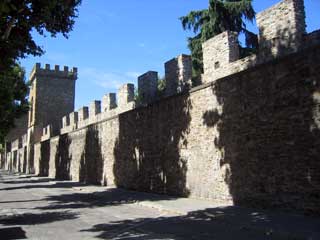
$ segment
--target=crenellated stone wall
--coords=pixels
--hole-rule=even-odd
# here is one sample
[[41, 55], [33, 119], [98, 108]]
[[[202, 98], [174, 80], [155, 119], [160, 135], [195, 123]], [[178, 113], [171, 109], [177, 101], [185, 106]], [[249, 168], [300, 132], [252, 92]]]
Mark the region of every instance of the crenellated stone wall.
[[192, 64], [191, 57], [188, 55], [182, 54], [170, 60], [165, 63], [165, 70], [166, 92], [165, 91], [166, 96], [168, 96], [175, 95], [175, 94], [189, 90], [192, 86]]
[[[11, 151], [6, 153], [6, 168], [12, 170], [34, 169], [36, 174], [63, 180], [70, 179], [76, 181], [120, 187], [141, 191], [209, 199], [217, 199], [232, 202], [237, 205], [293, 209], [320, 214], [320, 180], [320, 72], [320, 33], [316, 32], [306, 35], [303, 31], [305, 24], [302, 20], [304, 12], [301, 0], [285, 0], [257, 16], [260, 27], [266, 26], [260, 33], [260, 53], [240, 60], [236, 33], [225, 32], [203, 44], [205, 66], [203, 78], [205, 84], [191, 89], [191, 65], [190, 56], [182, 55], [169, 61], [165, 65], [167, 87], [165, 97], [161, 98], [156, 97], [157, 72], [151, 71], [139, 77], [140, 81], [138, 92], [145, 94], [145, 103], [137, 105], [134, 100], [134, 85], [126, 84], [120, 88], [117, 96], [113, 93], [105, 95], [101, 101], [93, 101], [89, 107], [83, 107], [76, 112], [69, 112], [61, 119], [62, 127], [58, 135], [54, 136], [51, 124], [43, 128], [41, 140], [33, 145], [30, 152], [34, 157], [33, 163], [22, 160], [28, 146], [28, 140], [18, 139], [11, 142]], [[290, 21], [291, 32], [286, 35], [276, 35], [283, 30], [286, 19]], [[273, 27], [268, 29], [266, 25], [271, 24], [271, 17], [279, 18], [279, 23], [272, 21]], [[263, 41], [280, 43], [267, 48]], [[282, 8], [287, 17], [279, 17]], [[280, 44], [283, 49], [278, 52]]]
[[[77, 130], [59, 136], [50, 140], [50, 150], [45, 155], [49, 155], [49, 176], [64, 179], [122, 187], [135, 190], [210, 199], [231, 200], [234, 204], [263, 207], [278, 207], [320, 213], [319, 197], [320, 181], [319, 175], [320, 137], [319, 111], [320, 79], [319, 69], [320, 51], [318, 46], [288, 56], [280, 60], [273, 61], [193, 89], [189, 92], [161, 100], [147, 106], [134, 109]], [[59, 176], [53, 172], [60, 172]]]
[[272, 57], [280, 56], [286, 53], [294, 52], [298, 50], [304, 42], [304, 36], [306, 33], [305, 10], [304, 4], [304, 0], [284, 0], [270, 8], [257, 14], [256, 19], [259, 29], [259, 49], [263, 57], [274, 56]]
[[34, 127], [34, 135], [33, 139], [35, 143], [41, 140], [42, 129], [51, 123], [53, 135], [55, 135], [59, 133], [61, 119], [64, 115], [69, 113], [74, 109], [75, 87], [75, 81], [77, 78], [77, 68], [73, 68], [70, 72], [66, 65], [61, 71], [59, 65], [55, 65], [54, 69], [51, 69], [49, 64], [45, 64], [45, 68], [41, 68], [41, 66], [38, 62], [33, 69], [30, 75], [31, 88], [30, 91], [30, 98], [31, 104], [29, 114], [29, 127]]
[[284, 0], [279, 3], [264, 11], [256, 14], [256, 19], [259, 29], [259, 46], [257, 54], [253, 54], [244, 58], [240, 58], [238, 40], [238, 33], [227, 31], [218, 35], [204, 43], [202, 47], [203, 49], [204, 73], [202, 76], [202, 82], [207, 83], [226, 76], [239, 72], [257, 65], [262, 64], [273, 59], [281, 57], [316, 44], [312, 39], [312, 36], [306, 34], [305, 11], [304, 4], [304, 0]]

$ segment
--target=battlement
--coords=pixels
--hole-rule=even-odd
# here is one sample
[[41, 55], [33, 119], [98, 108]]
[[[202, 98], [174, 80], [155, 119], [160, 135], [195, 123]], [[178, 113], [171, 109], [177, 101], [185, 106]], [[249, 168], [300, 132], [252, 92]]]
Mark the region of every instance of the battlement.
[[157, 96], [158, 84], [158, 72], [154, 71], [149, 71], [143, 74], [138, 77], [138, 91], [141, 103], [149, 103], [155, 100]]
[[[257, 53], [244, 58], [240, 58], [240, 52], [238, 40], [238, 33], [229, 31], [224, 32], [210, 39], [203, 44], [203, 51], [204, 73], [202, 76], [202, 83], [208, 83], [224, 77], [247, 69], [271, 60], [300, 50], [311, 45], [320, 43], [320, 31], [305, 35], [305, 25], [304, 0], [283, 0], [283, 1], [262, 12], [257, 14], [257, 22], [260, 30], [259, 35], [259, 48]], [[148, 71], [138, 77], [138, 101], [135, 102], [134, 90], [135, 88], [133, 84], [128, 83], [121, 86], [117, 94], [111, 93], [104, 95], [101, 101], [97, 100], [90, 103], [89, 107], [84, 106], [77, 111], [69, 114], [62, 118], [62, 124], [61, 133], [66, 133], [115, 116], [119, 114], [133, 109], [138, 106], [149, 104], [159, 99], [158, 90], [158, 72], [154, 71]], [[188, 91], [192, 86], [192, 61], [189, 55], [182, 54], [164, 63], [166, 87], [164, 97], [171, 96], [181, 92]], [[56, 66], [54, 70], [50, 70], [50, 66], [46, 64], [45, 69], [41, 69], [38, 63], [35, 68], [36, 72], [59, 73], [59, 66]], [[66, 66], [61, 74], [70, 74]], [[76, 74], [77, 70], [75, 69], [70, 72]]]
[[268, 9], [256, 14], [256, 19], [259, 29], [259, 48], [260, 54], [264, 54], [266, 58], [270, 54], [273, 56], [280, 56], [289, 52], [293, 52], [298, 50], [303, 43], [303, 37], [306, 32], [305, 13], [304, 0], [284, 0], [275, 5]]
[[117, 115], [135, 108], [134, 93], [134, 85], [129, 83], [121, 86], [118, 92], [118, 103], [115, 93], [109, 93], [103, 96], [102, 101], [96, 100], [90, 103], [89, 107], [85, 106], [80, 108], [77, 112], [73, 112], [67, 115], [62, 118], [62, 127], [60, 130], [60, 134], [64, 134], [89, 125]]
[[227, 31], [220, 34], [208, 40], [202, 45], [203, 51], [204, 73], [202, 76], [202, 82], [205, 83], [211, 82], [223, 77], [236, 73], [271, 60], [280, 57], [296, 52], [315, 44], [319, 43], [319, 34], [313, 33], [306, 35], [305, 11], [304, 4], [304, 0], [284, 0], [279, 3], [264, 11], [256, 14], [256, 18], [259, 29], [259, 37], [258, 35], [259, 46], [257, 54], [252, 55], [245, 58], [240, 58], [238, 40], [238, 33]]
[[[256, 54], [240, 59], [237, 33], [227, 31], [203, 43], [204, 63], [204, 84], [189, 91], [192, 76], [190, 56], [181, 55], [165, 63], [166, 90], [157, 96], [158, 72], [150, 71], [138, 77], [138, 92], [143, 95], [142, 104], [136, 107], [133, 84], [123, 84], [117, 94], [110, 93], [103, 96], [102, 101], [96, 100], [74, 112], [74, 91], [75, 81], [59, 80], [51, 72], [59, 69], [52, 70], [47, 66], [50, 78], [40, 78], [35, 74], [35, 80], [30, 92], [30, 111], [37, 113], [28, 115], [35, 120], [26, 131], [20, 131], [5, 142], [5, 162], [0, 161], [7, 170], [33, 173], [53, 178], [90, 183], [100, 183], [105, 185], [158, 193], [218, 200], [237, 205], [244, 205], [301, 210], [307, 213], [320, 213], [320, 208], [317, 196], [319, 190], [320, 120], [320, 77], [318, 72], [320, 56], [320, 31], [305, 35], [302, 0], [286, 0], [257, 15], [260, 30], [259, 38], [260, 46]], [[53, 137], [57, 128], [63, 136]]]
[[110, 111], [115, 108], [117, 107], [116, 98], [116, 94], [114, 93], [109, 93], [105, 95], [104, 94], [102, 101], [102, 112], [106, 112]]
[[49, 125], [44, 128], [43, 129], [42, 135], [41, 137], [41, 141], [45, 141], [50, 139], [52, 136], [52, 127], [53, 126]]
[[73, 67], [70, 71], [68, 66], [64, 66], [61, 70], [59, 65], [55, 65], [53, 69], [51, 69], [50, 64], [45, 64], [45, 66], [46, 67], [42, 68], [40, 63], [36, 63], [34, 67], [31, 72], [29, 79], [32, 81], [38, 76], [57, 78], [62, 78], [66, 79], [75, 80], [77, 79], [77, 73], [78, 71], [76, 67]]
[[191, 88], [192, 84], [192, 63], [191, 56], [184, 54], [182, 54], [168, 61], [164, 64], [165, 66], [165, 70], [166, 92], [166, 96], [170, 96], [175, 94], [181, 92], [185, 91]]

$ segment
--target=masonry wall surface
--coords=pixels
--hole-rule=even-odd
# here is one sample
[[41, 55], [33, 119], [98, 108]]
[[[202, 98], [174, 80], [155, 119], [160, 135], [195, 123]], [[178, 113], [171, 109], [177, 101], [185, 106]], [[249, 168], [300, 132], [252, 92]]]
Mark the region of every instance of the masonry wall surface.
[[196, 88], [189, 92], [164, 99], [142, 108], [138, 108], [100, 122], [50, 140], [50, 151], [49, 176], [54, 176], [51, 167], [55, 166], [55, 178], [66, 179], [117, 186], [135, 190], [212, 199], [232, 200], [235, 204], [264, 207], [277, 207], [316, 212], [320, 213], [320, 204], [318, 200], [320, 196], [320, 110], [320, 74], [318, 70], [320, 66], [320, 48], [316, 47], [268, 63]]
[[[36, 105], [35, 107], [37, 115], [35, 117], [37, 124], [45, 128], [49, 123], [55, 126], [54, 132], [57, 132], [60, 127], [61, 118], [66, 115], [73, 111], [74, 107], [74, 99], [75, 85], [75, 81], [71, 79], [47, 78], [49, 79], [39, 78], [37, 84], [37, 92]], [[45, 110], [50, 108], [50, 111]], [[54, 101], [51, 100], [54, 99]]]
[[48, 176], [51, 178], [56, 178], [57, 175], [56, 170], [56, 158], [58, 150], [59, 144], [59, 138], [60, 138], [59, 136], [50, 139], [50, 145], [49, 162], [49, 167]]

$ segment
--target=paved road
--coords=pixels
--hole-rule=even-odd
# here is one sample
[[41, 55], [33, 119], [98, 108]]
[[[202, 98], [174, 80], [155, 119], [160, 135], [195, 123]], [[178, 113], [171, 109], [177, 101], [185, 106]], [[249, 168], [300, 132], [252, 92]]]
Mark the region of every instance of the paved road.
[[218, 239], [247, 239], [254, 239], [261, 240], [265, 239], [298, 240], [320, 240], [320, 218], [308, 217], [286, 213], [268, 212], [242, 208], [223, 206], [219, 203], [186, 199], [178, 199], [162, 196], [131, 192], [118, 189], [108, 189], [103, 187], [87, 186], [72, 182], [58, 182], [48, 178], [41, 178], [23, 175], [11, 175], [0, 169], [0, 239], [56, 239], [60, 240], [85, 239], [123, 239], [130, 240], [169, 239], [203, 239], [207, 240]]

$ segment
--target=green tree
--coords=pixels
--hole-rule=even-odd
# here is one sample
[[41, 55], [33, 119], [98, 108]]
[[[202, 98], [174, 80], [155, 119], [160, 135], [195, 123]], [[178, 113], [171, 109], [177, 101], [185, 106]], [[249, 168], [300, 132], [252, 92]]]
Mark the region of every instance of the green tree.
[[41, 55], [45, 52], [41, 47], [37, 45], [33, 38], [32, 33], [34, 31], [43, 36], [49, 34], [53, 37], [60, 33], [67, 38], [69, 33], [73, 28], [81, 0], [1, 0], [0, 3], [0, 87], [0, 99], [1, 103], [0, 116], [0, 142], [3, 137], [13, 125], [13, 119], [27, 109], [27, 103], [25, 100], [27, 89], [27, 85], [24, 80], [24, 73], [21, 68], [17, 63], [20, 58], [24, 58], [29, 55], [37, 56]]
[[8, 132], [14, 125], [14, 119], [25, 113], [28, 108], [27, 96], [28, 92], [28, 87], [25, 81], [25, 70], [18, 64], [14, 64], [10, 69], [10, 71], [0, 74], [0, 119], [0, 143], [3, 143], [4, 138]]
[[39, 34], [44, 36], [46, 32], [55, 37], [57, 33], [61, 33], [64, 37], [68, 37], [68, 33], [72, 30], [74, 24], [74, 20], [77, 15], [77, 8], [81, 2], [81, 0], [0, 0], [0, 53], [1, 57], [0, 62], [0, 70], [1, 70], [11, 64], [19, 58], [23, 58], [30, 54], [35, 56], [43, 54], [43, 49], [37, 45], [32, 36], [32, 30], [36, 30]]
[[246, 28], [246, 20], [252, 22], [255, 18], [255, 12], [252, 6], [252, 0], [209, 0], [209, 5], [208, 9], [196, 11], [192, 11], [186, 16], [181, 17], [180, 19], [185, 30], [193, 30], [196, 36], [188, 38], [188, 46], [191, 51], [193, 70], [193, 76], [198, 77], [203, 71], [203, 66], [202, 43], [211, 38], [227, 30], [243, 33], [245, 37], [245, 47], [241, 47], [241, 55], [243, 56], [248, 54], [256, 49], [258, 44], [257, 36]]

